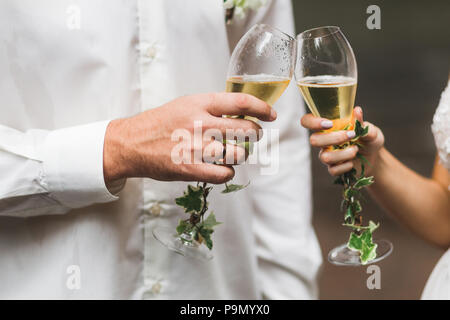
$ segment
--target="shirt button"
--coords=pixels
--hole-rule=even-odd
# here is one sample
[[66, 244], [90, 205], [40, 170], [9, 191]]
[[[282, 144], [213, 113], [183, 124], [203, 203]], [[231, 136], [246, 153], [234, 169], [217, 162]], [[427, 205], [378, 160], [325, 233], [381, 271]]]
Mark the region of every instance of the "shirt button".
[[153, 46], [152, 46], [147, 49], [145, 54], [148, 58], [153, 59], [156, 57], [157, 51], [155, 47]]
[[151, 290], [153, 294], [159, 294], [161, 290], [162, 287], [160, 283], [158, 282], [154, 284], [153, 283]]
[[152, 205], [149, 209], [149, 211], [151, 215], [156, 217], [160, 215], [162, 210], [161, 205], [160, 207], [159, 203], [156, 203]]

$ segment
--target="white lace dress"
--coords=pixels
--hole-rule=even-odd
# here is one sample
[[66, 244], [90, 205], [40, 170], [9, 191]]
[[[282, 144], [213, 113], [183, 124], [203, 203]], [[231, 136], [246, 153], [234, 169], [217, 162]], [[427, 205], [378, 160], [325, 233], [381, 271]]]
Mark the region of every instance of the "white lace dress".
[[[432, 128], [441, 163], [450, 171], [450, 82], [442, 94], [440, 102], [433, 119]], [[428, 280], [422, 295], [422, 299], [443, 299], [450, 300], [450, 248], [440, 260], [434, 269]]]

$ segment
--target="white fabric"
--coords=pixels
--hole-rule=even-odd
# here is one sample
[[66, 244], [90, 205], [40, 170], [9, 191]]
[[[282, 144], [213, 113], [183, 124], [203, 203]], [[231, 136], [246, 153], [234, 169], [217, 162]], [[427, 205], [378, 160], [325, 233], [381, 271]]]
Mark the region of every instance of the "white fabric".
[[104, 134], [109, 120], [134, 114], [160, 105], [182, 95], [223, 90], [230, 52], [230, 44], [256, 22], [266, 22], [294, 34], [291, 5], [288, 0], [275, 1], [227, 29], [221, 0], [154, 0], [150, 1], [90, 0], [3, 0], [0, 6], [0, 298], [85, 298], [213, 299], [234, 298], [248, 299], [267, 298], [313, 298], [317, 296], [316, 277], [321, 260], [320, 250], [311, 224], [311, 180], [307, 132], [297, 123], [304, 111], [297, 89], [292, 85], [276, 105], [280, 119], [266, 128], [280, 128], [280, 156], [280, 169], [277, 175], [261, 176], [258, 164], [238, 167], [235, 182], [253, 181], [249, 188], [231, 196], [219, 194], [222, 186], [217, 186], [211, 195], [210, 206], [222, 223], [214, 234], [214, 260], [205, 262], [182, 257], [161, 246], [153, 237], [151, 231], [154, 226], [174, 226], [185, 213], [173, 203], [186, 187], [186, 183], [159, 182], [151, 179], [129, 179], [119, 198], [109, 193], [103, 182], [102, 154]]
[[447, 251], [441, 258], [438, 263], [433, 270], [427, 282], [422, 295], [422, 299], [427, 300], [450, 300], [450, 250]]
[[[450, 171], [450, 85], [447, 85], [447, 87], [442, 94], [440, 102], [433, 118], [432, 128], [441, 163]], [[422, 299], [441, 299], [450, 300], [450, 250], [448, 250], [442, 257], [434, 269], [428, 280], [422, 295]]]
[[450, 85], [447, 85], [441, 96], [440, 102], [433, 118], [432, 130], [435, 138], [436, 145], [441, 162], [445, 168], [447, 168], [450, 172]]

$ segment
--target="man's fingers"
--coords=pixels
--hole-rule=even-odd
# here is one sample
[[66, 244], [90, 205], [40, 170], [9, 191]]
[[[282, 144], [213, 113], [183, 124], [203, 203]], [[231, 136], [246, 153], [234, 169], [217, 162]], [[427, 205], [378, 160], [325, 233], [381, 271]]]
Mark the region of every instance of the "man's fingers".
[[310, 136], [310, 144], [315, 147], [319, 147], [323, 148], [328, 147], [334, 145], [339, 145], [349, 141], [355, 137], [355, 131], [348, 131], [342, 130], [344, 131], [338, 131], [326, 133], [315, 133]]
[[212, 164], [208, 163], [201, 164], [194, 164], [186, 165], [187, 173], [188, 173], [186, 181], [197, 181], [210, 183], [215, 184], [221, 184], [226, 182], [230, 180], [234, 177], [235, 172], [233, 167], [229, 166]]
[[358, 151], [358, 147], [356, 146], [350, 146], [350, 147], [340, 150], [329, 151], [325, 150], [321, 150], [319, 154], [319, 157], [322, 162], [327, 165], [334, 165], [336, 164], [354, 160]]
[[304, 115], [301, 119], [301, 125], [306, 128], [312, 130], [320, 130], [329, 129], [333, 127], [333, 122], [330, 120], [324, 118], [316, 117], [313, 114], [309, 113]]
[[276, 112], [269, 104], [251, 95], [242, 93], [227, 93], [214, 93], [208, 94], [209, 103], [208, 104], [207, 109], [209, 113], [215, 116], [220, 117], [224, 115], [244, 115], [255, 117], [263, 121], [273, 121], [277, 118]]
[[225, 145], [221, 142], [217, 141], [213, 141], [206, 145], [203, 151], [203, 161], [207, 163], [211, 163], [231, 165], [241, 164], [245, 162], [248, 156], [248, 154], [243, 147], [227, 143]]
[[249, 141], [258, 141], [262, 136], [262, 130], [261, 126], [253, 121], [244, 119], [228, 118], [219, 118], [214, 122], [214, 127], [220, 129], [223, 135], [224, 139], [228, 140]]
[[226, 144], [226, 151], [225, 155], [223, 159], [223, 164], [230, 165], [237, 165], [241, 164], [245, 162], [248, 156], [248, 154], [244, 148], [238, 145]]

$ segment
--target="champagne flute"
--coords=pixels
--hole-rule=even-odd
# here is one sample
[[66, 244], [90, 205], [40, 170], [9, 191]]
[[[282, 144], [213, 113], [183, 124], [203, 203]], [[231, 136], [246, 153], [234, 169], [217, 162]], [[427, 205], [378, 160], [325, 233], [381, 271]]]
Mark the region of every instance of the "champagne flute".
[[[295, 63], [296, 46], [295, 39], [283, 32], [271, 26], [262, 24], [257, 24], [252, 27], [240, 40], [233, 51], [229, 65], [226, 84], [226, 92], [238, 92], [250, 94], [260, 99], [273, 106], [288, 86], [293, 75]], [[255, 118], [247, 116], [237, 116], [239, 117], [249, 119], [256, 121]]]
[[[226, 92], [238, 92], [250, 94], [266, 102], [272, 106], [286, 89], [294, 72], [296, 44], [294, 38], [268, 25], [256, 24], [239, 41], [231, 56], [226, 83]], [[195, 235], [192, 231], [179, 234], [173, 229], [164, 227], [157, 227], [153, 229], [153, 236], [169, 249], [182, 255], [208, 261], [213, 258], [212, 252], [204, 245], [195, 239]], [[257, 121], [256, 118], [245, 116], [231, 116], [232, 118], [237, 117]], [[202, 189], [210, 188], [203, 182]], [[235, 141], [227, 141], [227, 143], [238, 143]]]
[[[250, 94], [260, 99], [273, 106], [287, 88], [289, 84], [294, 72], [296, 52], [296, 42], [294, 38], [283, 32], [271, 26], [263, 24], [256, 24], [241, 38], [233, 51], [229, 64], [226, 85], [226, 92], [238, 92]], [[258, 119], [250, 116], [226, 116], [233, 118], [242, 118], [258, 122]], [[249, 142], [246, 146], [247, 151], [251, 153], [253, 149], [253, 143]], [[227, 143], [237, 143], [228, 139]]]
[[[353, 110], [356, 93], [357, 81], [357, 64], [352, 48], [339, 27], [331, 26], [326, 26], [307, 30], [297, 36], [298, 53], [295, 74], [297, 84], [305, 101], [313, 115], [329, 119], [333, 122], [333, 128], [324, 131], [349, 130], [354, 128]], [[327, 259], [332, 263], [338, 265], [361, 265], [358, 251], [354, 251], [348, 248], [346, 243], [330, 251]], [[393, 250], [392, 244], [386, 240], [375, 241], [377, 257], [369, 262], [374, 263], [387, 257]]]

